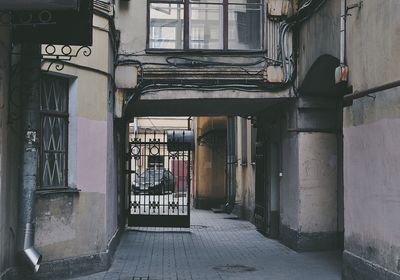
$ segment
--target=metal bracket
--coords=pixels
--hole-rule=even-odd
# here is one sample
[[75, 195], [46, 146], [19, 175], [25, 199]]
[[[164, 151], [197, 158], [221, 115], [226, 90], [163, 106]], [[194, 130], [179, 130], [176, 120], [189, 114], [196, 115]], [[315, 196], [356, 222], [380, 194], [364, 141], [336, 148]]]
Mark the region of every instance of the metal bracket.
[[90, 46], [84, 46], [76, 47], [68, 45], [57, 46], [52, 44], [49, 44], [41, 48], [43, 49], [41, 54], [43, 59], [45, 59], [50, 62], [45, 72], [49, 72], [51, 67], [54, 65], [56, 70], [59, 71], [63, 70], [64, 66], [64, 61], [71, 61], [72, 58], [75, 58], [81, 53], [86, 57], [90, 56], [92, 52]]

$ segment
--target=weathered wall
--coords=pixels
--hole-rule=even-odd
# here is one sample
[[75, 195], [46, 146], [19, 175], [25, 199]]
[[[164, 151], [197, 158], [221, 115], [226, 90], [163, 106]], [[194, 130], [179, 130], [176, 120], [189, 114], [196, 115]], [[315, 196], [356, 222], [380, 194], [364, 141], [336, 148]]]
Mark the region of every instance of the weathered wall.
[[[338, 206], [338, 198], [337, 194], [338, 188], [338, 140], [335, 128], [338, 124], [334, 116], [338, 114], [338, 109], [323, 109], [330, 113], [325, 116], [315, 120], [315, 113], [322, 110], [323, 103], [319, 102], [312, 104], [312, 99], [300, 98], [296, 103], [290, 104], [285, 108], [286, 116], [286, 121], [283, 125], [282, 132], [282, 177], [280, 181], [280, 217], [281, 221], [280, 232], [280, 239], [290, 247], [300, 251], [334, 249], [339, 246]], [[329, 132], [326, 127], [331, 127]]]
[[[399, 180], [400, 154], [398, 144], [400, 137], [400, 90], [398, 87], [353, 101], [353, 105], [344, 109], [344, 168], [345, 202], [345, 234], [344, 273], [345, 279], [400, 279], [400, 195]], [[398, 17], [400, 10], [400, 2], [395, 0], [381, 1], [365, 0], [361, 9], [352, 10], [352, 16], [347, 18], [347, 60], [350, 70], [350, 84], [358, 91], [398, 80], [400, 71], [400, 33]]]
[[[198, 117], [196, 120], [196, 138], [197, 140], [195, 152], [195, 182], [194, 205], [197, 208], [209, 208], [219, 206], [225, 202], [226, 196], [226, 117]], [[200, 142], [198, 138], [202, 139]]]
[[11, 33], [9, 27], [0, 24], [0, 280], [4, 276], [15, 263], [16, 231], [17, 233], [18, 202], [17, 198], [19, 185], [19, 181], [18, 170], [20, 141], [18, 132], [19, 130], [19, 120], [13, 118], [17, 115], [10, 117], [9, 113], [17, 113], [15, 105], [20, 103], [18, 91], [14, 92], [12, 96], [12, 104], [9, 93], [9, 86], [11, 58], [10, 54], [11, 42], [10, 37]]
[[[36, 211], [37, 218], [35, 243], [42, 254], [44, 263], [63, 259], [76, 258], [91, 255], [97, 255], [91, 261], [95, 266], [88, 266], [91, 271], [107, 268], [107, 258], [99, 257], [109, 249], [109, 243], [115, 235], [118, 228], [117, 171], [117, 151], [114, 134], [113, 101], [113, 91], [111, 81], [107, 73], [112, 74], [114, 54], [110, 43], [109, 24], [108, 19], [98, 16], [94, 16], [94, 26], [102, 29], [94, 28], [92, 52], [90, 56], [86, 57], [81, 54], [71, 61], [73, 65], [66, 65], [62, 72], [50, 72], [55, 75], [63, 75], [70, 80], [69, 120], [68, 181], [71, 190], [77, 189], [81, 191], [69, 191], [51, 193], [38, 191]], [[79, 65], [99, 70], [104, 74], [87, 69], [79, 68]], [[82, 273], [82, 271], [73, 271], [72, 265], [66, 273]], [[69, 265], [63, 264], [59, 268], [64, 269]], [[49, 272], [51, 268], [45, 267], [45, 273]]]
[[37, 201], [36, 211], [37, 215], [35, 241], [38, 249], [43, 255], [43, 262], [55, 260], [99, 253], [106, 248], [106, 239], [104, 230], [104, 226], [105, 207], [94, 209], [93, 205], [104, 205], [105, 198], [105, 194], [99, 193], [85, 193], [83, 190], [81, 193], [69, 194], [59, 193], [55, 194], [41, 195]]
[[[231, 87], [224, 87], [228, 80], [236, 80], [248, 85], [257, 80], [262, 81], [262, 74], [265, 64], [263, 62], [253, 66], [228, 65], [230, 64], [250, 63], [264, 59], [264, 54], [255, 52], [232, 52], [228, 55], [223, 51], [202, 52], [201, 50], [179, 51], [146, 50], [147, 26], [147, 1], [116, 1], [116, 26], [121, 32], [121, 43], [119, 48], [120, 60], [130, 64], [134, 60], [143, 62], [143, 77], [146, 82], [151, 82], [152, 80], [165, 81], [179, 86], [183, 83], [189, 84], [194, 82], [192, 77], [196, 77], [195, 81], [207, 80], [208, 85], [218, 84], [218, 90], [199, 90], [188, 87], [184, 90], [169, 89], [142, 92], [139, 100], [135, 100], [129, 107], [128, 114], [134, 116], [144, 116], [148, 115], [157, 116], [179, 115], [206, 116], [237, 115], [245, 115], [260, 111], [280, 98], [287, 98], [291, 96], [289, 89], [278, 91], [261, 90], [257, 92], [252, 91], [236, 90]], [[167, 63], [167, 57], [183, 57], [187, 59], [196, 59], [202, 61], [221, 62], [226, 65], [215, 64], [204, 67], [199, 64], [191, 68], [189, 73], [187, 67]], [[267, 28], [264, 28], [266, 38]]]
[[[235, 207], [238, 208], [233, 211], [246, 219], [252, 221], [255, 207], [255, 162], [252, 162], [252, 143], [251, 124], [249, 119], [245, 123], [241, 121], [241, 117], [238, 117], [236, 123], [240, 125], [237, 126], [236, 140], [237, 148], [237, 160], [235, 177], [236, 179], [236, 190]], [[245, 147], [241, 144], [244, 140], [242, 134], [246, 133], [246, 143]], [[247, 153], [247, 161], [244, 161], [242, 157], [243, 153]], [[243, 129], [243, 125], [245, 125], [246, 129]]]
[[[298, 135], [299, 134], [287, 131], [288, 127], [284, 126], [282, 130], [282, 177], [280, 181], [280, 238], [284, 244], [290, 245], [293, 238], [292, 233], [297, 232], [299, 225], [299, 214], [300, 205], [299, 200], [300, 194], [298, 186], [299, 186], [299, 152], [298, 148], [299, 142]], [[287, 109], [286, 120], [294, 118], [296, 109], [295, 104], [290, 104]]]
[[[331, 133], [324, 133], [318, 132], [327, 128], [326, 123], [331, 127], [335, 127], [337, 119], [337, 110], [322, 116], [318, 114], [326, 111], [319, 104], [303, 107], [301, 99], [297, 104], [288, 104], [285, 110], [287, 122], [282, 129], [282, 171], [283, 175], [280, 181], [280, 239], [289, 246], [299, 250], [314, 250], [334, 248], [338, 245], [337, 187], [338, 183], [337, 155], [338, 147], [337, 138], [333, 128]], [[340, 1], [326, 1], [324, 5], [306, 21], [301, 26], [299, 30], [298, 63], [298, 73], [297, 86], [301, 86], [312, 65], [320, 56], [328, 54], [334, 57], [339, 57], [340, 49]], [[325, 93], [320, 91], [319, 95], [323, 97]]]
[[299, 163], [300, 167], [299, 174], [299, 189], [300, 193], [299, 200], [299, 228], [302, 232], [309, 233], [329, 233], [336, 232], [337, 228], [337, 152], [336, 135], [327, 133], [301, 133], [298, 138], [299, 148]]
[[314, 14], [310, 19], [303, 23], [300, 29], [299, 38], [298, 71], [298, 83], [300, 86], [311, 66], [319, 56], [327, 54], [331, 55], [339, 59], [340, 51], [340, 0], [330, 0], [325, 3], [318, 12]]

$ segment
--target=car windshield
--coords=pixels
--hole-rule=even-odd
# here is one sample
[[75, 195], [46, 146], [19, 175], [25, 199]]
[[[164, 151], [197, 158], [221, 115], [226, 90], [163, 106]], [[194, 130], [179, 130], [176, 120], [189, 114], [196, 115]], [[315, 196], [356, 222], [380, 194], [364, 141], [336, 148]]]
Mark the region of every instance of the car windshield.
[[164, 170], [162, 169], [158, 169], [150, 168], [148, 169], [140, 175], [140, 180], [151, 181], [159, 181], [162, 179]]

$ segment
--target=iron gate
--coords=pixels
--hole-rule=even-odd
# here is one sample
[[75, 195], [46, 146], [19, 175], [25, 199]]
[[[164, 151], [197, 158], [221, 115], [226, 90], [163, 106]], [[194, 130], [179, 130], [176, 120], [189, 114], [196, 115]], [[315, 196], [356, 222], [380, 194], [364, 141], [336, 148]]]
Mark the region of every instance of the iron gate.
[[129, 194], [129, 205], [128, 226], [180, 227], [190, 227], [190, 202], [191, 180], [191, 151], [194, 145], [193, 140], [193, 133], [190, 131], [169, 131], [153, 132], [149, 133], [145, 131], [136, 135], [129, 143], [129, 174], [128, 178]]

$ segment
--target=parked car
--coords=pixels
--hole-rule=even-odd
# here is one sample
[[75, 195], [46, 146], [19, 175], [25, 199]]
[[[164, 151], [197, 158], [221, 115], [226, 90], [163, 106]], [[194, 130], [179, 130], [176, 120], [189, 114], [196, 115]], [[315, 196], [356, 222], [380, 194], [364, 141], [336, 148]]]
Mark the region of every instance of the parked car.
[[164, 168], [147, 168], [144, 172], [139, 175], [136, 175], [132, 184], [132, 190], [134, 194], [159, 194], [172, 193], [174, 190], [174, 175], [168, 170]]

